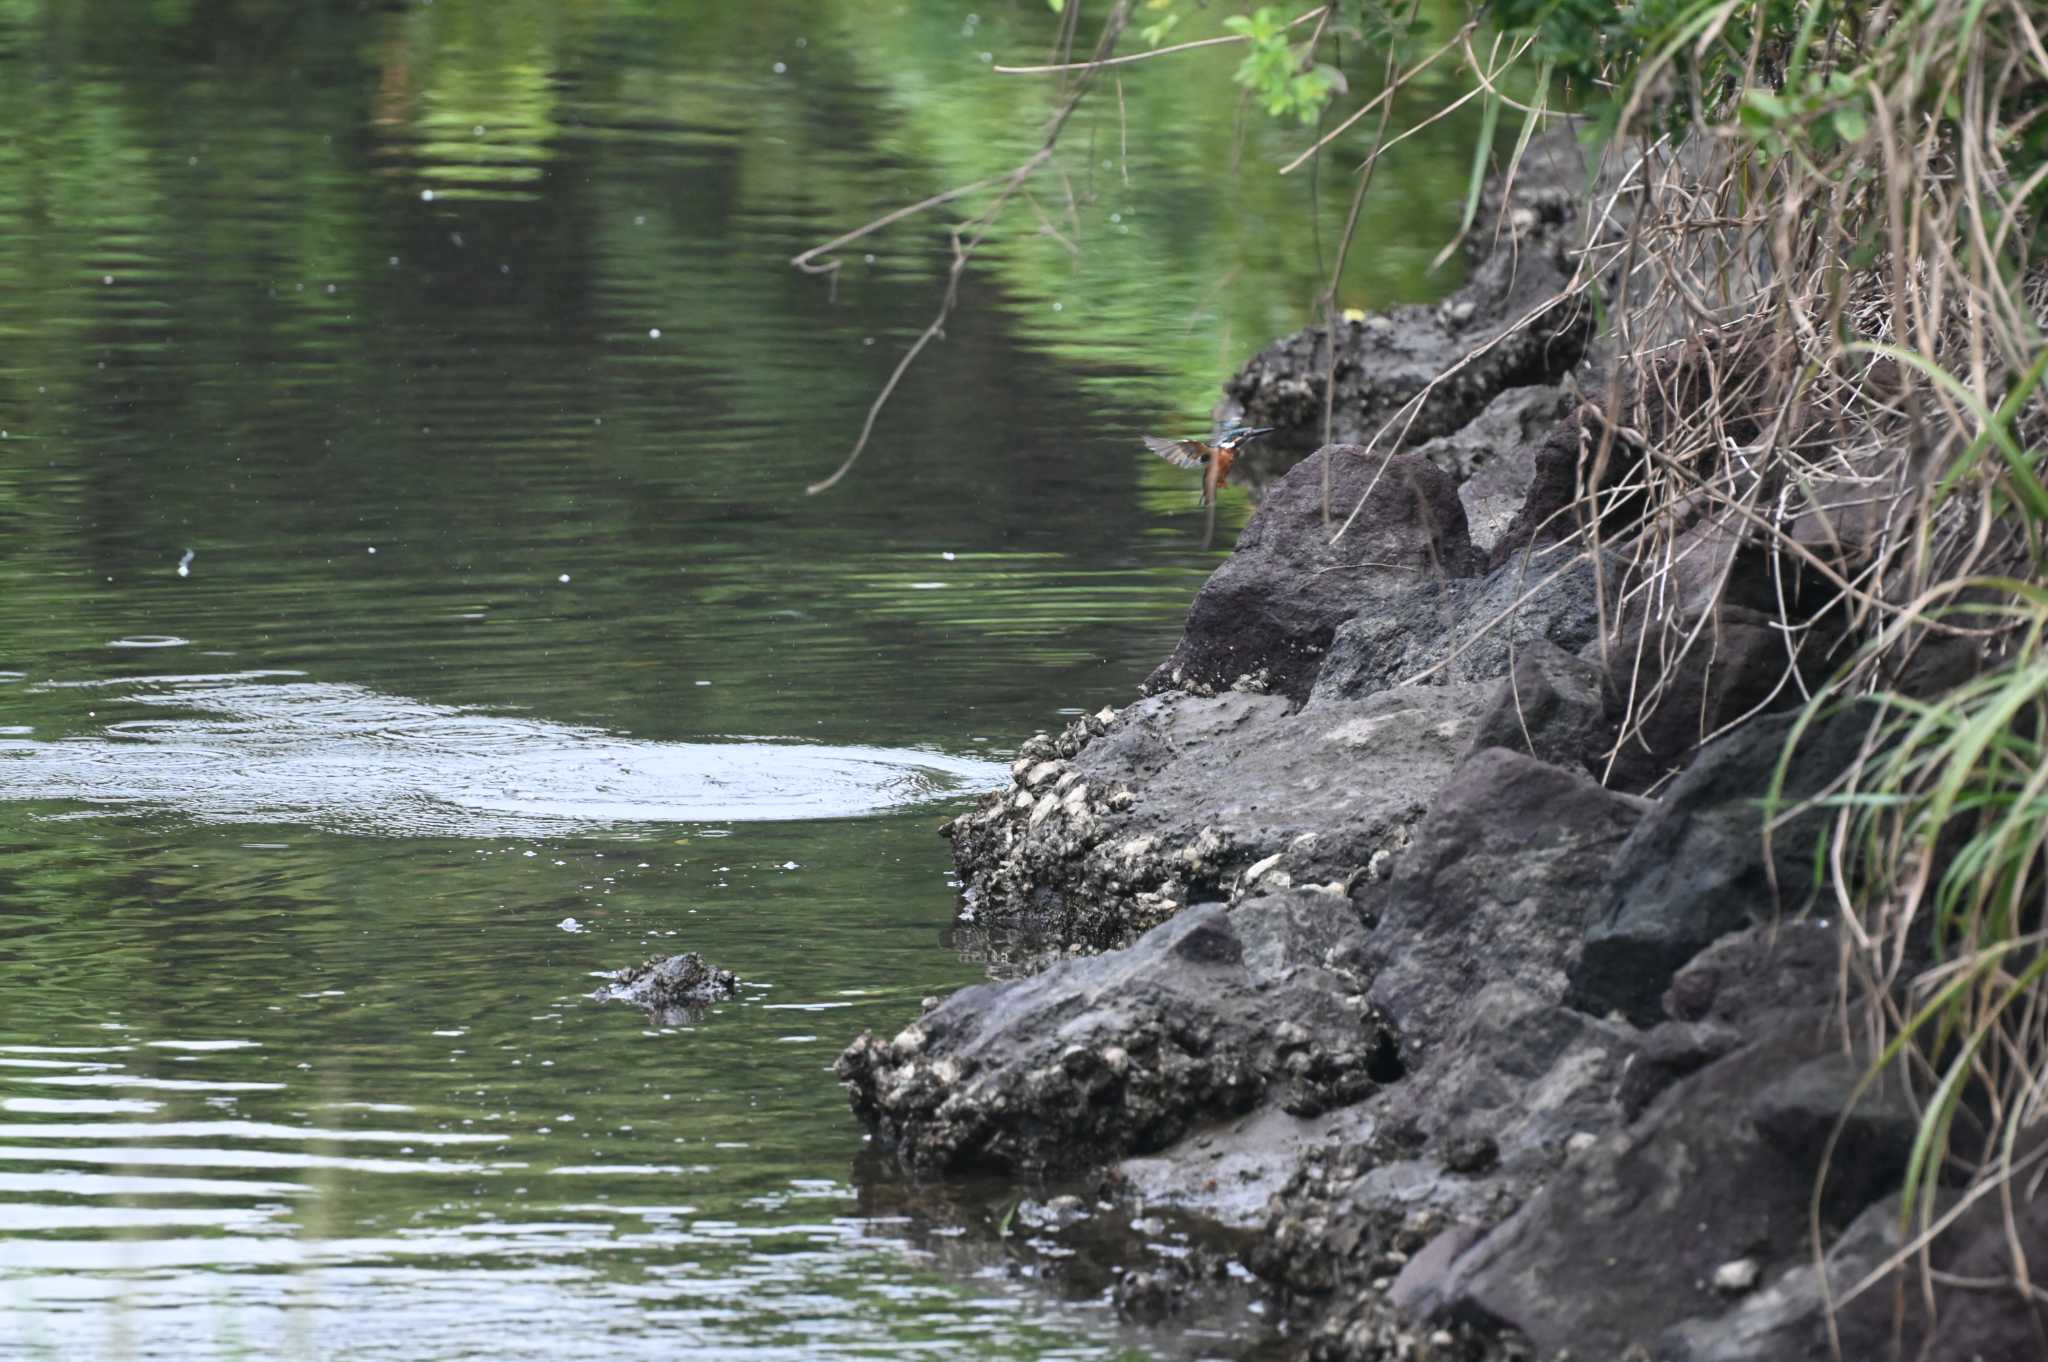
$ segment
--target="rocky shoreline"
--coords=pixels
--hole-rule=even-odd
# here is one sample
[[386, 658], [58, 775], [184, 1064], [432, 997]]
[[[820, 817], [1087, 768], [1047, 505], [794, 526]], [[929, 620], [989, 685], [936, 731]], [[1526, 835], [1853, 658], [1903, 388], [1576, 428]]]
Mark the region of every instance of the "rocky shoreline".
[[[1318, 1359], [1551, 1358], [1716, 1362], [2048, 1357], [2041, 1306], [2009, 1293], [1958, 1291], [1932, 1317], [1914, 1276], [1881, 1271], [1902, 1242], [1896, 1190], [1914, 1142], [1915, 1113], [1843, 1039], [1835, 930], [1806, 898], [1822, 828], [1811, 813], [1764, 833], [1762, 805], [1825, 630], [1792, 639], [1763, 607], [1801, 584], [1752, 575], [1742, 526], [1708, 516], [1666, 530], [1680, 547], [1655, 591], [1567, 540], [1600, 420], [1567, 386], [1588, 363], [1588, 322], [1574, 312], [1471, 365], [1393, 449], [1335, 443], [1268, 477], [1257, 514], [1192, 606], [1185, 635], [1136, 702], [1025, 743], [1010, 784], [947, 824], [971, 920], [1018, 940], [1017, 977], [961, 990], [889, 1038], [863, 1034], [837, 1065], [877, 1149], [915, 1176], [1089, 1177], [1099, 1192], [1251, 1232], [1237, 1260], [1283, 1322], [1275, 1355]], [[1558, 290], [1576, 174], [1569, 141], [1545, 149], [1552, 171], [1489, 201], [1491, 251], [1452, 302], [1347, 326], [1337, 404], [1357, 441], [1462, 353]], [[1229, 388], [1225, 415], [1299, 431], [1320, 426], [1329, 337], [1314, 329], [1262, 353]], [[2021, 1242], [2048, 1260], [2048, 1208], [1971, 1206], [1933, 1251], [1935, 1270], [1983, 1278]], [[1793, 800], [1821, 791], [1864, 745], [1868, 721], [1850, 710], [1805, 733], [1785, 774]], [[1133, 1316], [1169, 1316], [1196, 1269], [1133, 1265], [1114, 1297]], [[1354, 523], [1334, 544], [1324, 521], [1324, 488]], [[1675, 632], [1710, 641], [1680, 652], [1656, 645]], [[1787, 520], [1827, 510], [1818, 491]], [[1620, 520], [1606, 543], [1649, 531]]]

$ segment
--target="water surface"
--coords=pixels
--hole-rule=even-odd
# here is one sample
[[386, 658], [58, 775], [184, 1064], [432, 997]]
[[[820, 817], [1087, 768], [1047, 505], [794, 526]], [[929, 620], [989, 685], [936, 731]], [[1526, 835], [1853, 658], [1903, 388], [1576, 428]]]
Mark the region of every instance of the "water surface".
[[[1303, 136], [1236, 116], [1226, 52], [1126, 71], [1122, 101], [1090, 105], [1020, 221], [966, 276], [958, 317], [903, 385], [858, 473], [826, 497], [801, 492], [840, 460], [869, 400], [937, 303], [947, 219], [908, 222], [861, 244], [832, 280], [788, 269], [790, 255], [899, 204], [1002, 170], [1035, 146], [1049, 92], [987, 68], [1044, 54], [1055, 22], [1045, 4], [455, 0], [373, 4], [0, 1], [0, 1358], [1110, 1357], [1154, 1346], [1117, 1323], [1098, 1290], [1039, 1291], [1044, 1265], [997, 1240], [1005, 1189], [936, 1209], [868, 1163], [828, 1065], [861, 1027], [894, 1029], [979, 967], [948, 935], [955, 899], [936, 825], [1035, 731], [1133, 693], [1208, 567], [1192, 482], [1136, 446], [1140, 431], [1198, 432], [1218, 381], [1253, 348], [1303, 320], [1344, 196], [1262, 173]], [[1370, 307], [1439, 291], [1421, 267], [1456, 225], [1469, 130], [1450, 122], [1382, 167], [1343, 303]], [[695, 949], [747, 979], [743, 997], [673, 1029], [585, 1000], [594, 973], [670, 949]]]

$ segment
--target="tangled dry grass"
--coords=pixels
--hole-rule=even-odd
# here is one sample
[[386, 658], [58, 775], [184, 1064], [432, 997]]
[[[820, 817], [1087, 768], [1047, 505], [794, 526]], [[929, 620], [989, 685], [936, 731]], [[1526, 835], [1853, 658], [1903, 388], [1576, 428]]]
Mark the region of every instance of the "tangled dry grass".
[[[1797, 693], [1807, 722], [1843, 705], [1870, 705], [1877, 716], [1862, 760], [1821, 799], [1832, 811], [1822, 909], [1842, 923], [1843, 1022], [1850, 1041], [1877, 1058], [1869, 1082], [1903, 1082], [1924, 1116], [1906, 1182], [1916, 1253], [1975, 1200], [2003, 1198], [2009, 1228], [2048, 1167], [2048, 580], [2048, 489], [2048, 344], [2048, 60], [2038, 7], [2027, 0], [1946, 0], [1785, 10], [1743, 0], [1688, 6], [1603, 73], [1610, 127], [1574, 291], [1607, 307], [1605, 390], [1587, 393], [1577, 532], [1594, 564], [1617, 563], [1610, 631], [1638, 683], [1620, 758], [1692, 651], [1714, 649], [1731, 607], [1763, 607], [1785, 650], [1779, 685], [1738, 713], [1700, 711], [1701, 740]], [[2015, 1288], [2037, 1294], [2017, 1230], [2010, 1228]]]

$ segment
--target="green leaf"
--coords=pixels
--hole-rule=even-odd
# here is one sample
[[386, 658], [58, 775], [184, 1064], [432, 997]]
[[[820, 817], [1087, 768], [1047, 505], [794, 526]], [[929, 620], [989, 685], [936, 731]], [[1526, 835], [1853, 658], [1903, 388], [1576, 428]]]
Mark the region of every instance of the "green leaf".
[[1838, 109], [1833, 114], [1831, 120], [1835, 132], [1846, 144], [1860, 141], [1868, 131], [1868, 119], [1860, 106], [1849, 105]]
[[1791, 117], [1791, 108], [1784, 99], [1772, 92], [1752, 87], [1743, 93], [1739, 116], [1745, 124], [1759, 131], [1771, 129]]

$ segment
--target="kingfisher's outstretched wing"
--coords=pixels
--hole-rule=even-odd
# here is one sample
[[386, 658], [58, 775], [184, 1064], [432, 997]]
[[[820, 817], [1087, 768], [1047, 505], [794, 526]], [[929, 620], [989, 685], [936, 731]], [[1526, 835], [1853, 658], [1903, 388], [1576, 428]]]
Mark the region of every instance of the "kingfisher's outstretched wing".
[[1208, 461], [1208, 449], [1201, 442], [1193, 440], [1171, 441], [1146, 435], [1141, 438], [1147, 449], [1177, 466], [1188, 468], [1204, 468]]

